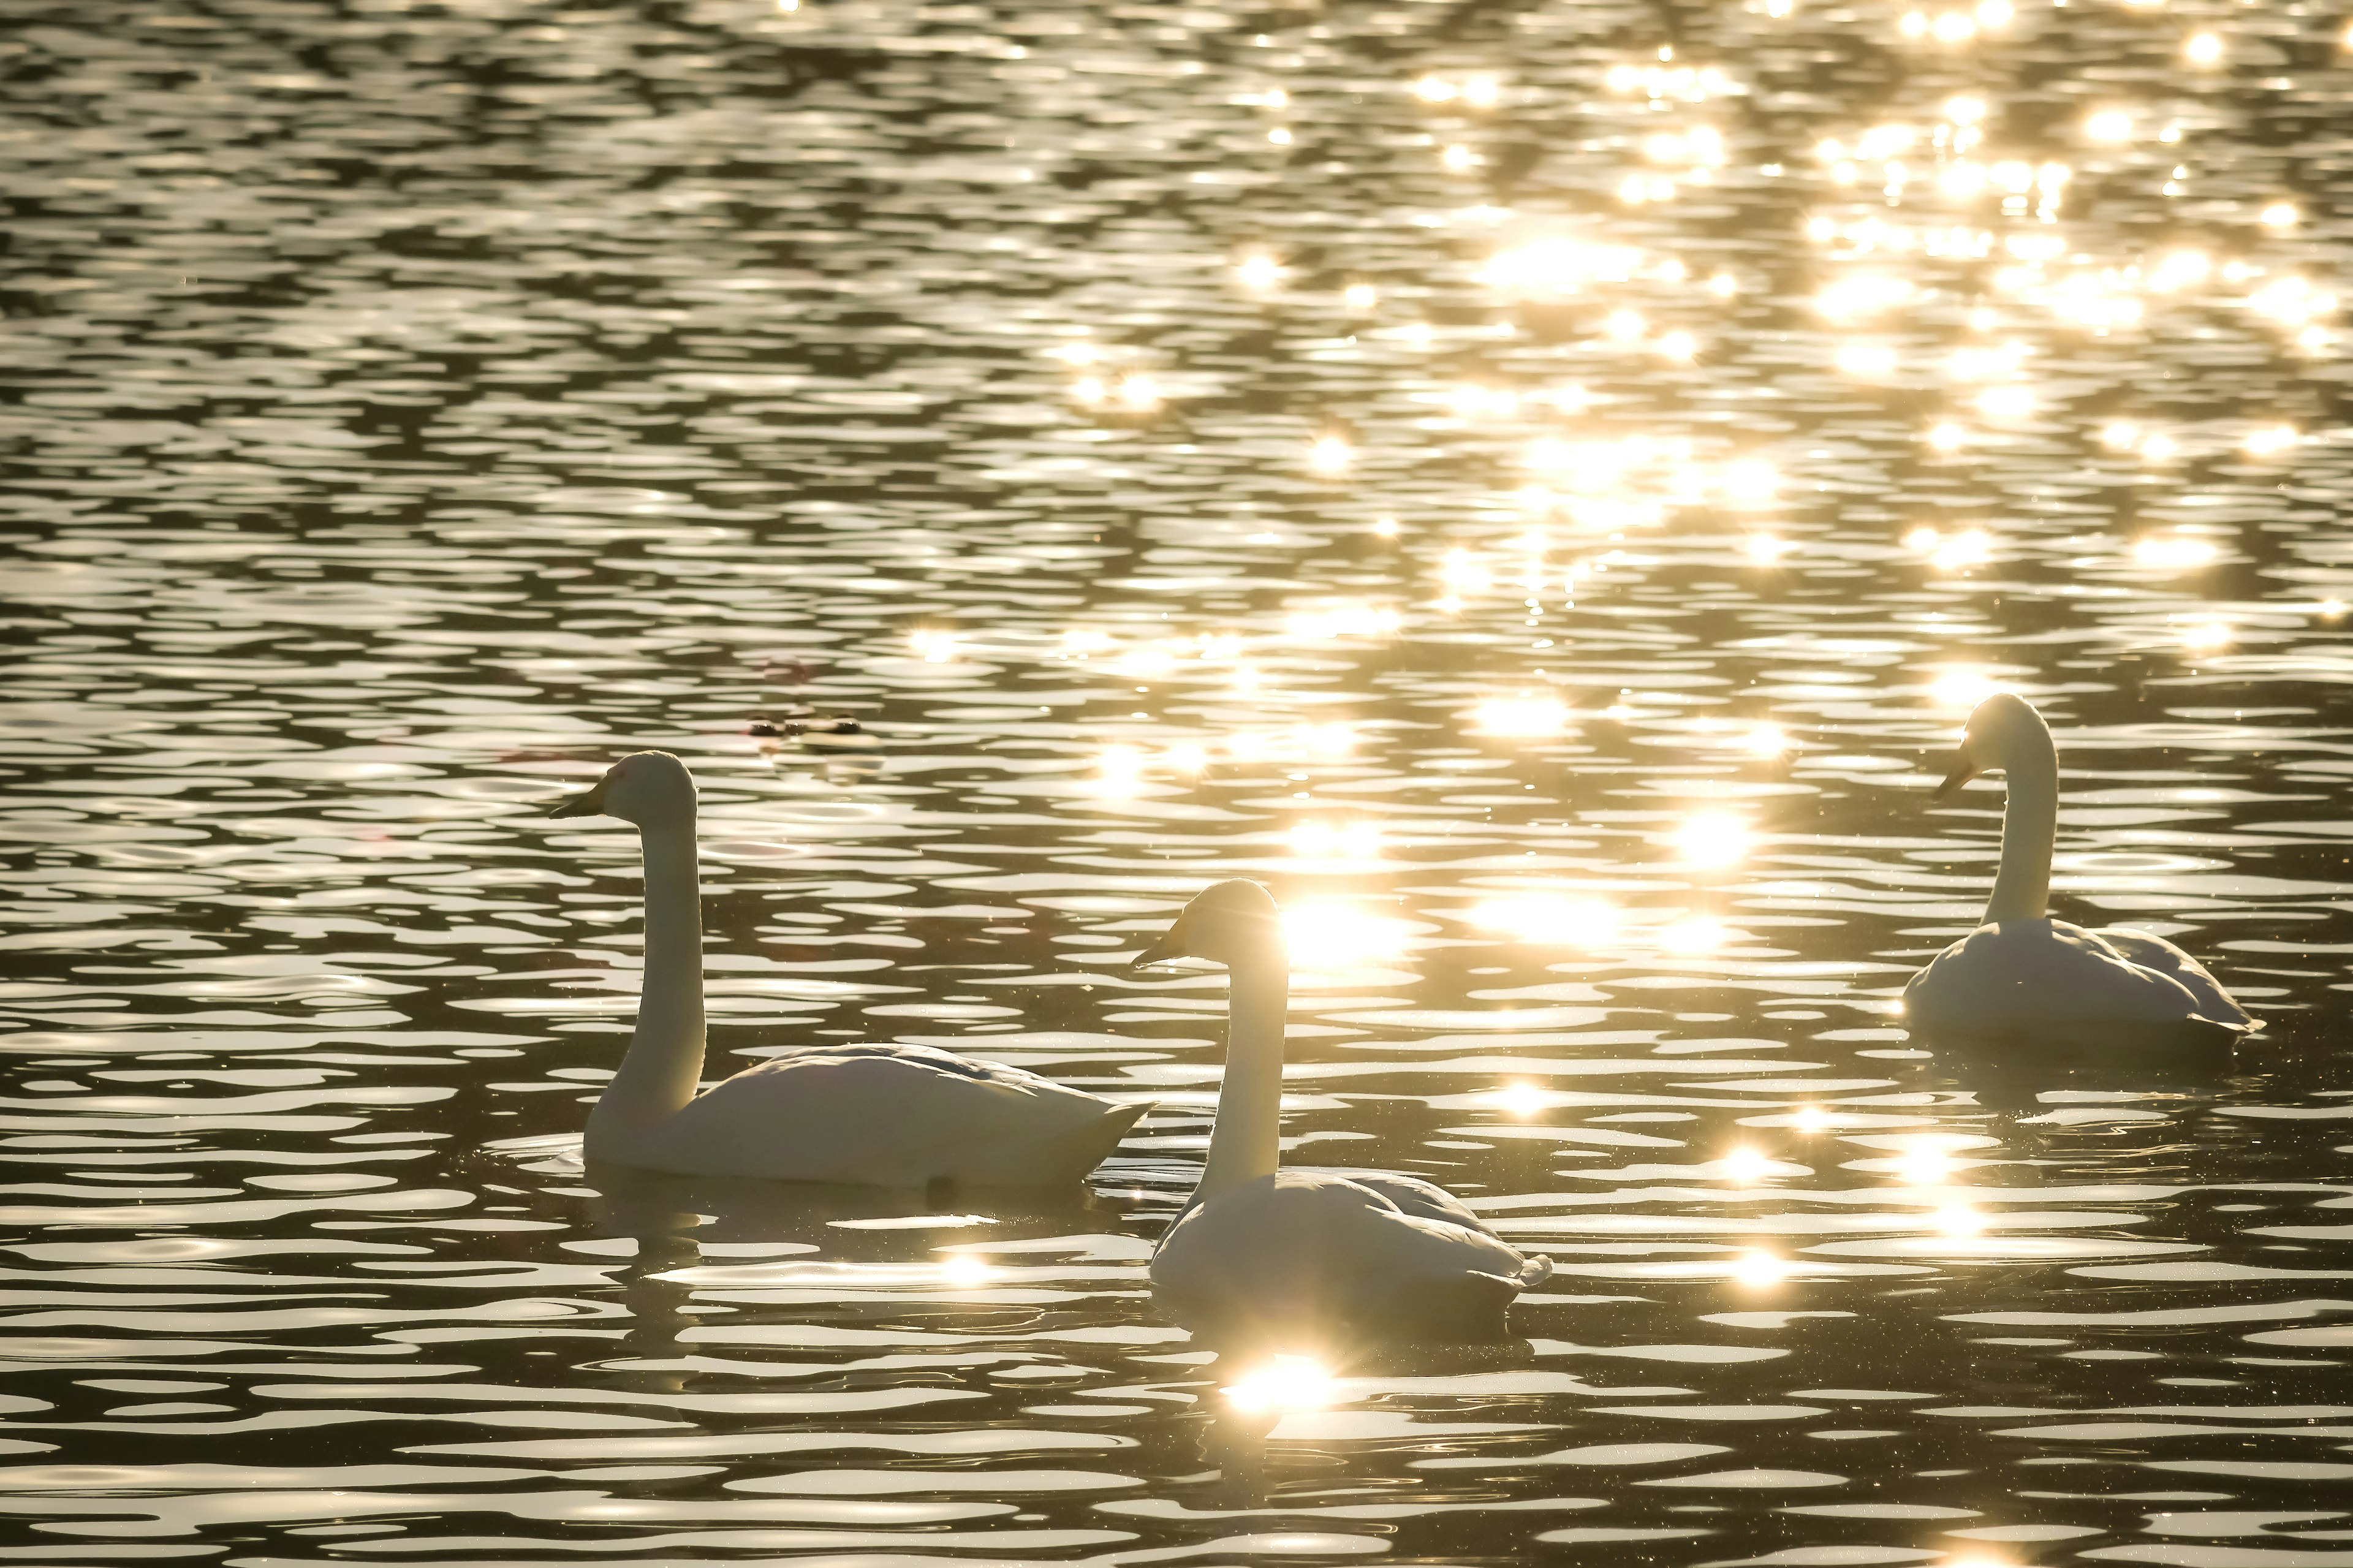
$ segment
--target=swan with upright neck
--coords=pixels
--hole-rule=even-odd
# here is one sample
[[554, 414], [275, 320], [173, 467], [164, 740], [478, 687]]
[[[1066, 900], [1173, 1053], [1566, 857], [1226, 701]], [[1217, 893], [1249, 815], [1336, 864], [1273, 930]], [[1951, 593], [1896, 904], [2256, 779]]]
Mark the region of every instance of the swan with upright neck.
[[1908, 1026], [1925, 1035], [2005, 1043], [2106, 1047], [2225, 1044], [2259, 1026], [2196, 959], [2160, 937], [2119, 927], [2095, 932], [2047, 915], [2059, 797], [2058, 755], [2049, 728], [2031, 704], [2011, 693], [1998, 693], [1980, 701], [1968, 717], [1957, 758], [1936, 795], [1942, 801], [1981, 773], [2001, 771], [2007, 789], [2000, 867], [1982, 923], [1912, 977], [1901, 1004]]
[[1187, 955], [1222, 963], [1231, 974], [1227, 1057], [1205, 1167], [1190, 1200], [1164, 1235], [1149, 1265], [1155, 1293], [1179, 1320], [1217, 1332], [1280, 1340], [1303, 1328], [1336, 1328], [1386, 1337], [1493, 1340], [1505, 1336], [1505, 1309], [1519, 1292], [1550, 1276], [1549, 1260], [1522, 1256], [1444, 1188], [1415, 1178], [1372, 1172], [1322, 1173], [1279, 1169], [1282, 1079], [1290, 971], [1277, 906], [1263, 887], [1238, 879], [1212, 886], [1190, 901], [1171, 928], [1134, 961], [1137, 968]]
[[706, 1048], [694, 781], [685, 764], [669, 753], [647, 751], [621, 758], [592, 789], [556, 806], [554, 817], [611, 816], [637, 826], [641, 836], [645, 879], [645, 959], [640, 1006], [629, 1047], [588, 1118], [584, 1151], [589, 1159], [675, 1173], [890, 1186], [1038, 1187], [1074, 1183], [1110, 1153], [1149, 1105], [1111, 1101], [1023, 1070], [913, 1045], [849, 1045], [808, 1047], [770, 1058], [698, 1092]]

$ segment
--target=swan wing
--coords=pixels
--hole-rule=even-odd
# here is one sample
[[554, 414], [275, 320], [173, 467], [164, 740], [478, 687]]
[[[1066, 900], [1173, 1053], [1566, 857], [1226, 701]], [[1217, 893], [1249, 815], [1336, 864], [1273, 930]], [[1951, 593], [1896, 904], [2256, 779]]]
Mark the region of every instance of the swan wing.
[[1003, 1085], [1029, 1094], [1100, 1099], [1018, 1067], [964, 1057], [932, 1046], [870, 1043], [801, 1047], [779, 1054], [740, 1073], [739, 1078], [766, 1071], [859, 1062], [886, 1062], [897, 1068], [976, 1082]]
[[2130, 963], [2168, 976], [2190, 993], [2198, 1003], [2197, 1015], [2211, 1021], [2252, 1030], [2261, 1026], [2196, 958], [2161, 937], [2128, 928], [2112, 927], [2096, 933]]
[[1371, 1185], [1328, 1173], [1282, 1172], [1218, 1195], [1183, 1214], [1156, 1248], [1150, 1271], [1155, 1290], [1180, 1319], [1222, 1329], [1271, 1332], [1308, 1325], [1336, 1324], [1409, 1337], [1491, 1339], [1503, 1336], [1504, 1310], [1521, 1289], [1549, 1273], [1549, 1263], [1525, 1258], [1487, 1231], [1405, 1210]]
[[1456, 1226], [1491, 1237], [1495, 1235], [1491, 1226], [1451, 1193], [1430, 1181], [1400, 1174], [1348, 1169], [1327, 1172], [1386, 1198], [1402, 1213]]
[[2138, 964], [2099, 935], [2061, 921], [2022, 919], [1982, 926], [1946, 949], [1907, 984], [1903, 1005], [1909, 1026], [1926, 1033], [1965, 1037], [2063, 1037], [2088, 1027], [2099, 1031], [2159, 1030], [2186, 1024], [2215, 1027], [2201, 1013], [2200, 997], [2173, 974]]
[[1021, 1069], [920, 1046], [844, 1046], [794, 1050], [764, 1061], [710, 1088], [649, 1136], [642, 1163], [688, 1173], [916, 1187], [943, 1180], [973, 1186], [1040, 1186], [1076, 1181], [1111, 1152], [1149, 1105], [1112, 1101]]

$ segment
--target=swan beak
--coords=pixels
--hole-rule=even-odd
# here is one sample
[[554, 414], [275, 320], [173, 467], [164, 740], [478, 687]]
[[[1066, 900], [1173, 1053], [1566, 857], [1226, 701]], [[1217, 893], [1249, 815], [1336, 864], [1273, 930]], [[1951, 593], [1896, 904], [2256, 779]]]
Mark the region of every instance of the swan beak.
[[1932, 795], [1932, 801], [1941, 803], [1952, 795], [1979, 773], [1965, 748], [1957, 756], [1951, 769]]
[[548, 813], [549, 818], [566, 818], [604, 815], [609, 779], [609, 774], [582, 795], [567, 797]]
[[1185, 955], [1185, 949], [1177, 939], [1176, 928], [1172, 927], [1154, 941], [1130, 963], [1130, 969], [1140, 969], [1155, 965]]

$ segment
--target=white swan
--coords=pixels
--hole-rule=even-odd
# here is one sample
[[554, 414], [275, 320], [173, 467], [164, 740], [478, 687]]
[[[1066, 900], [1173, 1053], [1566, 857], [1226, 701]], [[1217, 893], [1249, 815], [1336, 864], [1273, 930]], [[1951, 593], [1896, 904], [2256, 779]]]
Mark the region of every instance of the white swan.
[[1936, 795], [1940, 801], [1982, 773], [1999, 769], [2006, 774], [2007, 796], [2000, 868], [1982, 923], [1911, 978], [1902, 1005], [1908, 1026], [1926, 1035], [2055, 1045], [2189, 1045], [2226, 1043], [2259, 1026], [2196, 959], [2159, 937], [2118, 927], [2096, 933], [2046, 914], [2057, 815], [2059, 766], [2050, 730], [2031, 704], [2011, 693], [1998, 693], [1980, 701], [1968, 717], [1957, 762]]
[[554, 817], [607, 815], [635, 824], [641, 833], [646, 886], [645, 961], [639, 1012], [628, 1050], [587, 1120], [586, 1157], [675, 1173], [881, 1185], [1041, 1186], [1076, 1182], [1112, 1152], [1149, 1105], [1113, 1102], [1025, 1071], [913, 1045], [818, 1046], [768, 1059], [697, 1094], [705, 1052], [695, 785], [686, 765], [670, 753], [644, 751], [620, 759], [592, 789], [556, 806]]
[[1155, 1291], [1178, 1318], [1217, 1330], [1278, 1337], [1298, 1325], [1331, 1324], [1384, 1334], [1472, 1339], [1504, 1338], [1505, 1308], [1519, 1292], [1550, 1276], [1549, 1259], [1523, 1257], [1442, 1187], [1414, 1178], [1366, 1172], [1344, 1174], [1279, 1170], [1281, 1085], [1290, 971], [1278, 911], [1269, 892], [1252, 881], [1230, 880], [1211, 887], [1191, 900], [1170, 929], [1134, 962], [1139, 967], [1186, 955], [1222, 962], [1231, 973], [1227, 1060], [1205, 1170], [1189, 1203], [1163, 1236], [1149, 1266]]

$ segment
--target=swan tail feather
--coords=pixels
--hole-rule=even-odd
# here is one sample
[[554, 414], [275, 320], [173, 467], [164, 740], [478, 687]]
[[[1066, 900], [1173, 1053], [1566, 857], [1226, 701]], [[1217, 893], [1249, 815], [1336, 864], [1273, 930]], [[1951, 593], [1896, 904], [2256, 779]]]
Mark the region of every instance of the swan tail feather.
[[1082, 1179], [1114, 1152], [1134, 1125], [1157, 1106], [1155, 1100], [1112, 1104], [1104, 1112], [1055, 1140], [1056, 1163], [1068, 1166], [1071, 1180]]
[[1525, 1287], [1520, 1274], [1503, 1275], [1473, 1270], [1461, 1276], [1450, 1285], [1424, 1286], [1419, 1293], [1423, 1299], [1407, 1314], [1424, 1333], [1471, 1342], [1497, 1342], [1509, 1338], [1508, 1310]]
[[2096, 934], [2133, 963], [2165, 975], [2188, 992], [2193, 999], [2196, 1017], [2237, 1029], [2252, 1028], [2254, 1020], [2200, 961], [2175, 944], [2160, 937], [2128, 927], [2114, 927]]
[[1525, 1258], [1516, 1270], [1507, 1273], [1499, 1273], [1483, 1270], [1471, 1270], [1471, 1278], [1481, 1280], [1496, 1282], [1504, 1287], [1514, 1295], [1548, 1280], [1554, 1273], [1554, 1264], [1547, 1255], [1533, 1255]]

